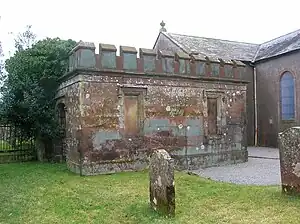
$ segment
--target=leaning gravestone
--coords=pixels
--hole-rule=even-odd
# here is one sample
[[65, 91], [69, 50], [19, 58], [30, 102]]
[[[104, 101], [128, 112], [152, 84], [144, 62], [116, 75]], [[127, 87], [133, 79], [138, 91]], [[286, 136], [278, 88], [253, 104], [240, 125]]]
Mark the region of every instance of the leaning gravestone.
[[166, 151], [162, 149], [153, 152], [150, 159], [149, 169], [150, 181], [150, 204], [153, 209], [159, 213], [163, 215], [170, 216], [175, 216], [175, 196], [174, 173], [174, 161]]
[[282, 189], [283, 193], [290, 194], [296, 194], [300, 195], [300, 127], [292, 127], [279, 134], [279, 142], [280, 164], [281, 175]]

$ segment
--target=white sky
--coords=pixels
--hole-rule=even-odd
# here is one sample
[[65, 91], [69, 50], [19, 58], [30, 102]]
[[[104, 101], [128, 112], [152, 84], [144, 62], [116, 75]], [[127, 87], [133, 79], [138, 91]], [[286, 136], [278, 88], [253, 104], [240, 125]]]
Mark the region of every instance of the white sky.
[[65, 39], [70, 38], [75, 40], [92, 41], [96, 44], [101, 43], [130, 46], [152, 48], [158, 34], [161, 20], [165, 21], [168, 32], [248, 42], [260, 43], [295, 30], [300, 29], [299, 16], [300, 0], [275, 1], [267, 0], [253, 0], [249, 1], [241, 0], [155, 0], [148, 1], [136, 0], [62, 0], [0, 0], [0, 39], [3, 43], [3, 47], [7, 58], [9, 50], [13, 48], [12, 36], [7, 32], [18, 32], [24, 30], [25, 26], [31, 24], [39, 39], [46, 37], [59, 37]]

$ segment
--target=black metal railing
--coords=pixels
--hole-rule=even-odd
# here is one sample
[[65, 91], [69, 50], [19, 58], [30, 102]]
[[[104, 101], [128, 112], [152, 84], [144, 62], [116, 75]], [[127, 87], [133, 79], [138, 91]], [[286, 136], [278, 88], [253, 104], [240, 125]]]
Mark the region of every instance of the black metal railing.
[[37, 157], [35, 148], [34, 139], [25, 134], [18, 126], [10, 125], [6, 125], [0, 124], [0, 163], [19, 162], [27, 161], [36, 160]]

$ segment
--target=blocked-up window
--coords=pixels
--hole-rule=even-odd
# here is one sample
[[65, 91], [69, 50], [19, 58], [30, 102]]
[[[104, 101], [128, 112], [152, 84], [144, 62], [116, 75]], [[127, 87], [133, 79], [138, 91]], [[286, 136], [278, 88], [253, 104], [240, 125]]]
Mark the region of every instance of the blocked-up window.
[[142, 123], [144, 115], [144, 98], [146, 94], [146, 89], [144, 88], [133, 88], [129, 87], [131, 88], [122, 88], [123, 95], [124, 117], [124, 129], [125, 135], [137, 135], [142, 134], [142, 129], [143, 125]]
[[217, 104], [217, 98], [207, 98], [207, 102], [208, 116], [208, 134], [211, 135], [216, 135], [217, 133], [217, 115], [218, 111]]
[[282, 120], [291, 120], [295, 118], [295, 95], [294, 97], [295, 90], [294, 79], [293, 75], [289, 72], [285, 72], [282, 76], [280, 81], [281, 97], [281, 116]]
[[125, 95], [124, 98], [124, 119], [125, 133], [128, 135], [137, 135], [139, 132], [139, 104], [138, 95]]

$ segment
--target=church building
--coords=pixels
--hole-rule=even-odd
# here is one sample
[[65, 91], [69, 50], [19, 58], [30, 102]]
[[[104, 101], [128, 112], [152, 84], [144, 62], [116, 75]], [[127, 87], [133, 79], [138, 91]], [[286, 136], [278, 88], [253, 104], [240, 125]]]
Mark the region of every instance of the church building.
[[300, 83], [299, 75], [300, 71], [300, 30], [295, 31], [260, 44], [249, 43], [186, 35], [171, 33], [166, 31], [164, 22], [162, 22], [160, 32], [156, 40], [153, 49], [166, 50], [176, 52], [181, 51], [190, 55], [203, 55], [214, 58], [231, 59], [242, 61], [246, 66], [243, 79], [249, 81], [247, 88], [247, 143], [249, 147], [255, 145], [260, 146], [277, 147], [277, 134], [290, 126], [299, 125], [300, 121], [300, 101], [299, 92], [297, 87]]

